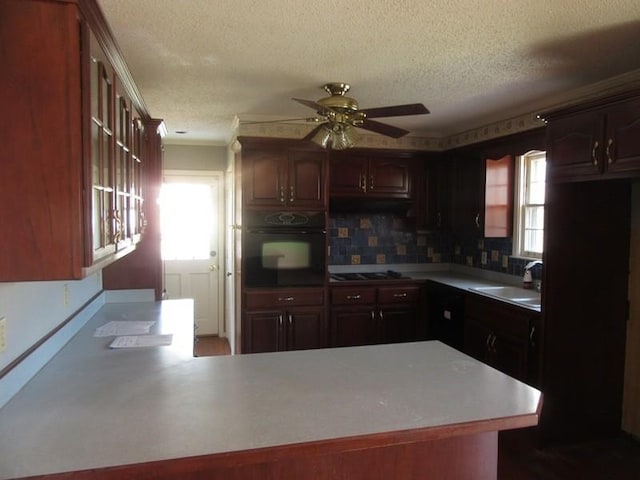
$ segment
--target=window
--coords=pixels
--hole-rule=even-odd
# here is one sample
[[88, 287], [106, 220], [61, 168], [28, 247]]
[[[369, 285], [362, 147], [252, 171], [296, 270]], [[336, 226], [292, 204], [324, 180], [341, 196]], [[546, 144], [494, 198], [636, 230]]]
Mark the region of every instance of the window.
[[518, 158], [516, 169], [516, 202], [514, 226], [513, 256], [527, 258], [541, 259], [543, 251], [544, 223], [545, 180], [546, 164], [546, 151], [531, 151]]

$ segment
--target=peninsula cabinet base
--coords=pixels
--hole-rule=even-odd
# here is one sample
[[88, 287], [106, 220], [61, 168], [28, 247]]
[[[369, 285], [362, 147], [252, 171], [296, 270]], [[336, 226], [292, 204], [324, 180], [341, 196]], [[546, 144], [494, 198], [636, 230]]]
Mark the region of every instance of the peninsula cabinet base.
[[385, 446], [369, 446], [366, 438], [350, 442], [351, 446], [339, 452], [332, 445], [332, 441], [319, 442], [207, 456], [201, 456], [126, 466], [30, 478], [84, 480], [129, 479], [234, 480], [266, 479], [273, 480], [343, 480], [414, 480], [497, 480], [498, 432], [486, 432], [474, 434], [407, 443], [396, 443]]

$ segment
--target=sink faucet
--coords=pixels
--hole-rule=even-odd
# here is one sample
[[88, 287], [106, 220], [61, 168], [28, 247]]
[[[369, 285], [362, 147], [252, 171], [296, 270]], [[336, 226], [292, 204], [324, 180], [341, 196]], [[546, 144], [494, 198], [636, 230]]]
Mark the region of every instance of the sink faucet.
[[[542, 260], [534, 260], [525, 265], [524, 270], [525, 273], [524, 278], [524, 283], [526, 288], [531, 288], [533, 285], [533, 280], [530, 271], [534, 266], [543, 264]], [[535, 283], [535, 289], [540, 293], [542, 289], [542, 281], [538, 279]]]
[[535, 266], [536, 265], [541, 265], [543, 264], [542, 260], [534, 260], [525, 265], [524, 270], [525, 268], [525, 271], [529, 270]]

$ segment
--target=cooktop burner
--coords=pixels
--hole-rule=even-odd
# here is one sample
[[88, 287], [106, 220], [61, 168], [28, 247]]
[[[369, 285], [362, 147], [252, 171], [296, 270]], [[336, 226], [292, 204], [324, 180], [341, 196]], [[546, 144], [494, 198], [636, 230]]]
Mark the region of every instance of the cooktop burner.
[[329, 276], [333, 279], [339, 281], [372, 280], [379, 280], [398, 279], [409, 278], [402, 275], [402, 273], [389, 270], [385, 272], [373, 272], [351, 273], [334, 273]]

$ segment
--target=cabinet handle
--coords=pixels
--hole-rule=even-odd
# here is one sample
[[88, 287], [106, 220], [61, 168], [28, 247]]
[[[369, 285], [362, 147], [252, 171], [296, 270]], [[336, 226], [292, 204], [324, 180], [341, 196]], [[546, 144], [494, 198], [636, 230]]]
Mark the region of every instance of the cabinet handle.
[[373, 191], [374, 189], [374, 178], [372, 174], [370, 177], [370, 191]]
[[437, 220], [436, 225], [438, 228], [442, 226], [442, 223], [441, 214], [439, 211], [437, 214]]
[[382, 322], [384, 320], [384, 316], [382, 308], [379, 312], [379, 318]]
[[490, 343], [492, 335], [490, 334], [488, 334], [485, 342], [485, 346], [487, 351], [491, 350], [490, 349]]
[[366, 190], [366, 178], [365, 174], [360, 173], [360, 187], [363, 192], [367, 191]]
[[357, 295], [347, 295], [346, 299], [347, 298], [349, 300], [356, 300], [361, 298], [361, 295], [359, 294], [355, 294]]
[[278, 329], [276, 337], [276, 351], [278, 351], [281, 349], [280, 346], [280, 339], [282, 334], [283, 326], [284, 321], [283, 314], [279, 314], [278, 319], [279, 322]]
[[393, 294], [393, 297], [396, 298], [403, 298], [407, 297], [407, 293], [405, 292], [401, 293], [397, 293]]
[[592, 157], [593, 165], [598, 165], [597, 154], [597, 150], [599, 146], [599, 142], [596, 140], [594, 143], [594, 145], [592, 151]]
[[475, 217], [475, 224], [477, 229], [481, 228], [480, 227], [480, 213], [477, 213]]
[[289, 297], [280, 297], [278, 298], [278, 302], [290, 302], [295, 300], [295, 297], [291, 296], [287, 296]]
[[531, 347], [535, 347], [535, 343], [534, 336], [536, 330], [535, 326], [532, 326], [530, 330], [529, 341], [530, 341], [530, 345]]
[[290, 186], [289, 199], [290, 202], [293, 203], [295, 199], [295, 195], [294, 186]]
[[114, 243], [118, 243], [121, 239], [122, 235], [122, 220], [120, 215], [120, 211], [116, 209], [116, 210], [113, 211], [114, 221]]
[[285, 202], [284, 187], [281, 186], [280, 189], [280, 202], [283, 203]]
[[140, 211], [139, 216], [139, 231], [140, 233], [144, 233], [145, 230], [147, 225], [147, 222], [144, 211]]
[[288, 314], [288, 322], [289, 326], [292, 326], [293, 322], [293, 318], [292, 314]]
[[375, 321], [375, 312], [373, 309], [371, 312], [371, 317], [372, 321]]
[[496, 353], [495, 345], [496, 341], [496, 336], [494, 335], [492, 335], [493, 339], [492, 337], [491, 345], [491, 349], [493, 353]]
[[606, 153], [608, 164], [612, 164], [613, 162], [610, 152], [610, 147], [611, 147], [613, 143], [613, 139], [611, 138], [609, 138], [606, 149]]

